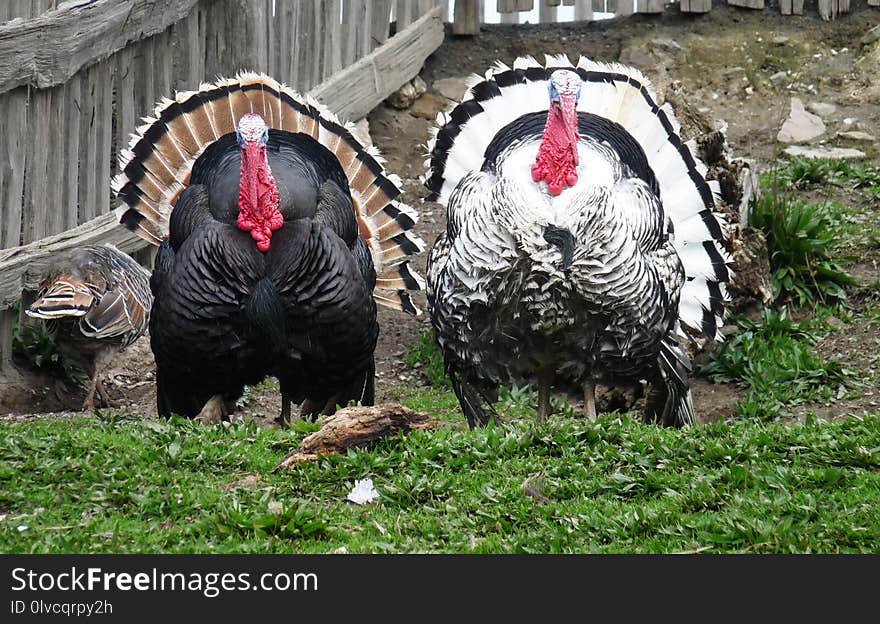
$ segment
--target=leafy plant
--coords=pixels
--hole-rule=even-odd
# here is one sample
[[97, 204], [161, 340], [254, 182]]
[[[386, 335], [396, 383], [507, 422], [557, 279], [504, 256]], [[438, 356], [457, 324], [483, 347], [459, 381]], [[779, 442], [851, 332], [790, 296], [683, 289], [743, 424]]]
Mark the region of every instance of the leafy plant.
[[65, 379], [79, 385], [84, 385], [89, 377], [82, 368], [64, 356], [54, 341], [50, 332], [44, 323], [20, 323], [17, 318], [13, 330], [13, 351], [23, 357], [34, 367], [58, 374], [63, 375]]
[[816, 300], [824, 304], [843, 301], [846, 297], [844, 286], [854, 284], [854, 280], [832, 256], [831, 251], [838, 242], [838, 236], [832, 216], [825, 204], [808, 204], [800, 200], [795, 200], [783, 194], [778, 186], [771, 186], [753, 203], [750, 218], [750, 225], [759, 229], [765, 234], [770, 255], [770, 265], [772, 277], [778, 300], [795, 302], [799, 305], [815, 304]]
[[805, 188], [816, 185], [829, 185], [842, 186], [847, 184], [854, 189], [864, 189], [870, 192], [874, 189], [880, 189], [880, 167], [834, 159], [794, 157], [782, 166], [763, 176], [764, 183], [771, 182], [782, 187]]
[[838, 160], [815, 158], [794, 157], [785, 165], [770, 174], [781, 184], [797, 188], [804, 188], [810, 185], [821, 185], [838, 183], [845, 175], [845, 171], [840, 167], [844, 161]]
[[792, 321], [784, 307], [781, 311], [764, 310], [759, 323], [745, 318], [737, 319], [740, 331], [721, 348], [712, 361], [702, 367], [701, 372], [720, 382], [742, 382], [749, 390], [746, 400], [740, 404], [740, 415], [747, 417], [770, 418], [778, 412], [779, 406], [831, 398], [839, 388], [854, 385], [855, 379], [836, 359], [825, 361], [814, 347], [815, 340], [803, 325]]

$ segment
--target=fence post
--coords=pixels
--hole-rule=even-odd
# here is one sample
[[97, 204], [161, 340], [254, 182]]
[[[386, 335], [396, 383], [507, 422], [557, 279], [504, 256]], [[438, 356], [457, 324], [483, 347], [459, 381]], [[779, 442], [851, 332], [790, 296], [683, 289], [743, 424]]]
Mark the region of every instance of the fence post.
[[458, 35], [474, 35], [478, 34], [480, 25], [478, 0], [455, 0], [454, 18], [453, 27], [453, 34]]

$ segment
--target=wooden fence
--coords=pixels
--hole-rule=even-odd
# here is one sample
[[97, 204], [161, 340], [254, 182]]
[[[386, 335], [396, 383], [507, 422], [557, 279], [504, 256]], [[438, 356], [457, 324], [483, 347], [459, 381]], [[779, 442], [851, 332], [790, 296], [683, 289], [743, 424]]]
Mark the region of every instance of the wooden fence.
[[115, 173], [118, 149], [128, 145], [128, 137], [160, 98], [242, 70], [264, 71], [300, 91], [308, 91], [343, 117], [356, 121], [418, 72], [424, 61], [444, 40], [441, 0], [55, 0], [1, 0], [0, 5], [0, 161], [0, 368], [10, 364], [15, 307], [23, 292], [36, 287], [47, 258], [63, 249], [96, 242], [112, 242], [129, 253], [145, 248], [145, 243], [118, 225], [111, 211], [110, 179]]
[[[538, 23], [558, 22], [558, 6], [572, 6], [571, 16], [574, 21], [591, 21], [597, 13], [605, 17], [610, 15], [624, 16], [636, 13], [645, 14], [658, 14], [677, 4], [682, 13], [706, 13], [712, 10], [713, 0], [678, 0], [674, 2], [667, 0], [446, 0], [445, 4], [447, 11], [447, 21], [452, 14], [453, 30], [455, 34], [476, 34], [490, 5], [498, 11], [502, 23], [520, 23], [523, 12], [538, 10]], [[834, 19], [837, 15], [850, 12], [851, 0], [816, 0], [815, 5], [819, 16], [825, 20]], [[784, 15], [804, 15], [804, 0], [778, 0], [779, 12]], [[726, 4], [746, 8], [761, 10], [765, 9], [765, 0], [726, 0]], [[880, 7], [880, 0], [866, 0], [869, 6]]]

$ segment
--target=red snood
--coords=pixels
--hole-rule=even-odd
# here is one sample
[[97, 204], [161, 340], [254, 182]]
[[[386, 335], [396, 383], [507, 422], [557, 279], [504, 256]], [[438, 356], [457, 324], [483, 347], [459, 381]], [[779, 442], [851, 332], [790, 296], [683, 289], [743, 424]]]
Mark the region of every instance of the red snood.
[[260, 251], [265, 252], [269, 250], [273, 231], [280, 229], [283, 224], [283, 218], [279, 210], [279, 195], [277, 185], [268, 163], [265, 146], [257, 142], [247, 142], [242, 152], [242, 160], [240, 178], [238, 229], [250, 233]]
[[578, 176], [576, 169], [579, 162], [577, 146], [579, 138], [577, 122], [576, 99], [572, 96], [562, 96], [559, 102], [551, 102], [543, 137], [536, 160], [531, 169], [534, 182], [546, 181], [549, 193], [555, 196], [560, 194], [564, 188], [577, 184]]

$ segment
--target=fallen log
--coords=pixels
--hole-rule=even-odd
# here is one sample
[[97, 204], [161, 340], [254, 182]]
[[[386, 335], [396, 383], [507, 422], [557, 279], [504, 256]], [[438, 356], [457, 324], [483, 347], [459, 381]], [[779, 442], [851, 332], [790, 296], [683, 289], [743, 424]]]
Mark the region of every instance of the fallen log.
[[326, 419], [318, 431], [306, 437], [299, 448], [287, 456], [272, 469], [273, 473], [283, 469], [292, 469], [302, 463], [316, 461], [319, 456], [345, 452], [350, 448], [363, 448], [384, 437], [403, 431], [431, 429], [436, 426], [436, 421], [423, 414], [409, 409], [397, 403], [386, 403], [371, 407], [350, 407], [342, 409]]

